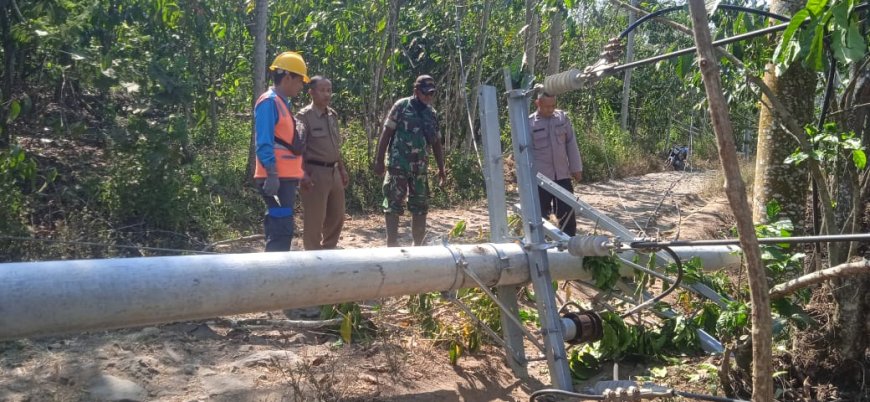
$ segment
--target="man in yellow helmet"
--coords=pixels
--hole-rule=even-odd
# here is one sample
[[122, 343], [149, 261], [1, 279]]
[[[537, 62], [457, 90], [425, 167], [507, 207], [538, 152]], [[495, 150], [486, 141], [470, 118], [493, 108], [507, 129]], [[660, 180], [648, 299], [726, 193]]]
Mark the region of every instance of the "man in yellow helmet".
[[299, 53], [287, 51], [277, 56], [270, 67], [273, 86], [259, 97], [254, 108], [254, 114], [256, 138], [256, 166], [254, 176], [255, 180], [260, 187], [262, 196], [267, 208], [264, 224], [266, 243], [266, 251], [290, 251], [294, 229], [293, 210], [297, 188], [304, 175], [302, 164], [302, 155], [304, 148], [304, 139], [291, 111], [291, 98], [297, 96], [305, 83], [309, 82], [305, 61]]

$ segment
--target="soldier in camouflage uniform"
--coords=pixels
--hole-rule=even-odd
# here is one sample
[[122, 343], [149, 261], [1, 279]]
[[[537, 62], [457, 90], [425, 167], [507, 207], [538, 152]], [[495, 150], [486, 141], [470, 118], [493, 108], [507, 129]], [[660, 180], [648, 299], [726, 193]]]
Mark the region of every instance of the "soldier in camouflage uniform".
[[387, 246], [392, 247], [398, 246], [398, 236], [399, 216], [403, 214], [406, 195], [409, 210], [412, 217], [412, 235], [415, 246], [422, 244], [426, 230], [426, 218], [428, 210], [428, 157], [427, 146], [431, 146], [438, 166], [439, 185], [443, 186], [446, 179], [443, 152], [440, 142], [436, 112], [431, 106], [435, 91], [434, 79], [428, 75], [421, 75], [415, 80], [413, 96], [401, 99], [394, 104], [384, 124], [384, 128], [379, 140], [375, 168], [376, 175], [385, 175], [383, 186], [384, 199], [383, 204], [387, 233]]

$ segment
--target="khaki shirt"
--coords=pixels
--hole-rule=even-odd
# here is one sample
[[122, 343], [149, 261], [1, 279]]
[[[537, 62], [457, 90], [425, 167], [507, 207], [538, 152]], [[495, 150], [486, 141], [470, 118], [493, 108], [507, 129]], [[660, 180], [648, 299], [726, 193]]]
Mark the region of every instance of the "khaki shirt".
[[297, 118], [301, 123], [304, 136], [306, 143], [306, 149], [303, 154], [304, 161], [314, 161], [326, 163], [333, 163], [341, 160], [341, 138], [338, 127], [337, 114], [334, 109], [328, 107], [327, 110], [321, 110], [312, 104], [309, 104], [297, 113]]
[[542, 117], [536, 112], [529, 116], [531, 128], [531, 139], [533, 146], [534, 165], [538, 172], [553, 180], [571, 178], [571, 172], [582, 172], [583, 168], [575, 133], [569, 120], [564, 111], [557, 109], [552, 117]]

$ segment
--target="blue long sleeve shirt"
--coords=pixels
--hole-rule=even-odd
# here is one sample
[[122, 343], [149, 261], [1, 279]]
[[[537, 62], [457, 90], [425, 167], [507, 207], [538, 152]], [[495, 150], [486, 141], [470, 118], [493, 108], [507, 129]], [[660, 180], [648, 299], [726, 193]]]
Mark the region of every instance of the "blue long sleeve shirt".
[[267, 171], [275, 168], [276, 161], [274, 151], [275, 126], [279, 118], [279, 113], [275, 101], [283, 101], [290, 111], [291, 106], [290, 102], [270, 89], [273, 95], [262, 101], [255, 107], [254, 114], [256, 137], [256, 154], [260, 162]]

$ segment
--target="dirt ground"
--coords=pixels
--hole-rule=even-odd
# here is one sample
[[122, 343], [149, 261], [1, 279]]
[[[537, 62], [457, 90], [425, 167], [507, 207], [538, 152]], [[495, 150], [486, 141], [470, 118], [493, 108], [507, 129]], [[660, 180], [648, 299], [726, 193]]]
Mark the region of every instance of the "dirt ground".
[[[527, 400], [532, 391], [549, 386], [545, 363], [530, 365], [530, 379], [517, 379], [506, 365], [500, 347], [486, 346], [479, 352], [461, 357], [456, 365], [450, 365], [447, 351], [422, 335], [402, 299], [382, 300], [379, 309], [362, 308], [377, 327], [376, 335], [367, 342], [343, 344], [335, 327], [300, 330], [280, 325], [238, 326], [238, 320], [261, 319], [279, 321], [285, 318], [280, 311], [267, 312], [150, 327], [0, 343], [0, 401], [81, 401], [102, 400], [125, 401], [346, 401], [504, 401]], [[621, 180], [577, 186], [575, 193], [585, 201], [631, 229], [667, 239], [696, 239], [720, 237], [731, 221], [727, 204], [721, 199], [703, 196], [717, 179], [714, 172], [662, 172]], [[487, 204], [483, 201], [430, 212], [428, 241], [441, 241], [459, 220], [466, 220], [465, 235], [450, 242], [459, 243], [486, 242], [488, 234]], [[384, 247], [383, 218], [376, 215], [349, 215], [340, 244], [343, 248]], [[253, 242], [248, 246], [236, 244], [221, 252], [259, 251], [262, 245]], [[405, 218], [401, 232], [402, 244], [410, 244], [409, 221]], [[580, 232], [595, 231], [593, 223], [580, 221]]]

